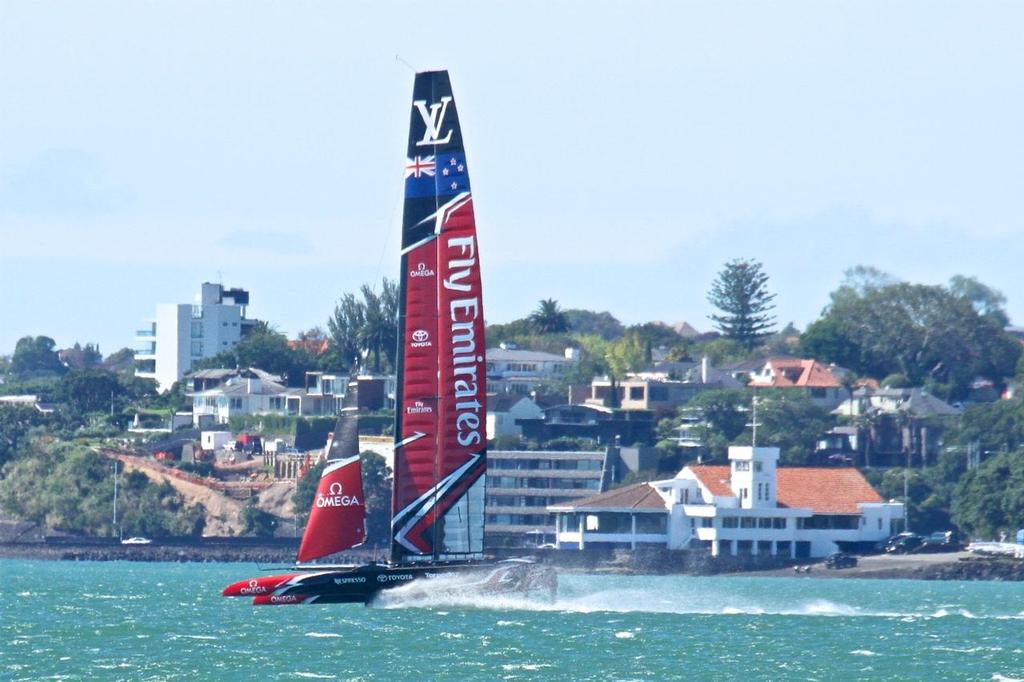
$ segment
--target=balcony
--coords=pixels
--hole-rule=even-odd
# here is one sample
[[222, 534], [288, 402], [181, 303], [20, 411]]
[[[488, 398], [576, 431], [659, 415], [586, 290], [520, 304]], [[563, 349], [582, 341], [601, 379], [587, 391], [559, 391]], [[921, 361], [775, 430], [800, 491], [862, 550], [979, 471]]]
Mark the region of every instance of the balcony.
[[151, 338], [155, 337], [155, 329], [144, 329], [142, 330], [138, 330], [134, 333], [136, 338]]

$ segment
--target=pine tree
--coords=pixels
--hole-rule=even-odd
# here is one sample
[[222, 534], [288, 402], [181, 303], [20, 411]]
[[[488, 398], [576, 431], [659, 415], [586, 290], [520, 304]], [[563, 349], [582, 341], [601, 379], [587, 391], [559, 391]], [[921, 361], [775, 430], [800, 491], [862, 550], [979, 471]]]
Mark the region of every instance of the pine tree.
[[707, 299], [725, 314], [710, 316], [720, 331], [727, 337], [740, 343], [749, 350], [770, 333], [776, 320], [769, 312], [774, 309], [773, 299], [775, 295], [769, 293], [767, 287], [768, 275], [763, 272], [761, 263], [753, 260], [736, 259], [727, 263], [713, 283]]

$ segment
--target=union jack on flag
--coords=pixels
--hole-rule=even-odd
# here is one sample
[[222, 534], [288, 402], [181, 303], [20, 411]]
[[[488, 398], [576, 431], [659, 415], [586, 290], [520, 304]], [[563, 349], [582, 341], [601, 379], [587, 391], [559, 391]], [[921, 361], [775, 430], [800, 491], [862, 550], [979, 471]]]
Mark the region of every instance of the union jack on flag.
[[405, 167], [405, 178], [413, 177], [418, 179], [424, 176], [434, 177], [436, 168], [435, 157], [432, 155], [423, 157], [417, 156], [412, 159], [407, 159], [407, 163]]

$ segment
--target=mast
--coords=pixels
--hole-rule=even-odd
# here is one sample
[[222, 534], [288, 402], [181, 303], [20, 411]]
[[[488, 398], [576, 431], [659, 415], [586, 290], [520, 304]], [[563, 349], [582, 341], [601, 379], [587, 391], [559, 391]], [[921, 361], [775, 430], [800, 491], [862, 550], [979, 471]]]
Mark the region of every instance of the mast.
[[483, 558], [486, 386], [482, 296], [475, 224], [465, 150], [448, 72], [419, 72], [415, 78], [405, 170], [405, 186], [400, 283], [392, 536], [392, 561], [432, 561]]

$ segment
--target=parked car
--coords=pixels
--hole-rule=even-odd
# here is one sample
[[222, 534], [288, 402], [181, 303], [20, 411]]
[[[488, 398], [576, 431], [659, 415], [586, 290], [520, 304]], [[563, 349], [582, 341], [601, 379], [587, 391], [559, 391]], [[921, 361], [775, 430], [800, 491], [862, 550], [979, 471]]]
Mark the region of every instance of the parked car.
[[934, 532], [924, 538], [924, 541], [920, 551], [939, 552], [955, 551], [960, 548], [956, 540], [954, 531], [949, 530], [947, 531], [940, 531]]
[[150, 539], [143, 537], [130, 537], [121, 541], [121, 545], [148, 545], [152, 542]]
[[858, 558], [840, 551], [827, 555], [824, 562], [827, 569], [843, 569], [856, 567], [858, 563]]
[[915, 533], [908, 532], [904, 532], [891, 537], [886, 544], [884, 549], [886, 553], [903, 554], [916, 552], [924, 545], [925, 539], [924, 537]]

